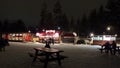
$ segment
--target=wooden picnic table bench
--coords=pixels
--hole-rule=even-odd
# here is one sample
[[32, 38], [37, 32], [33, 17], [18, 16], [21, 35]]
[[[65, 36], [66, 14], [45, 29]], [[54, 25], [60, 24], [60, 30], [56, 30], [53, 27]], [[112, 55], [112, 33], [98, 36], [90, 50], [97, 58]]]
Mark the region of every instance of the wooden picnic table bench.
[[[29, 53], [30, 56], [33, 57], [33, 62], [37, 61], [35, 60], [38, 59], [42, 62], [44, 63], [44, 68], [47, 68], [48, 62], [53, 61], [57, 61], [60, 67], [61, 65], [61, 60], [63, 60], [63, 59], [68, 57], [61, 55], [60, 54], [61, 52], [65, 52], [64, 51], [52, 48], [47, 48], [42, 47], [38, 48], [34, 48], [35, 52], [36, 53], [32, 54]], [[40, 52], [40, 53], [39, 54], [39, 52]]]
[[[99, 48], [99, 49], [102, 54], [104, 50], [105, 53], [105, 46], [101, 46], [101, 48]], [[120, 46], [117, 46], [116, 49], [116, 53], [117, 51], [120, 55]], [[113, 49], [112, 50], [113, 52]]]

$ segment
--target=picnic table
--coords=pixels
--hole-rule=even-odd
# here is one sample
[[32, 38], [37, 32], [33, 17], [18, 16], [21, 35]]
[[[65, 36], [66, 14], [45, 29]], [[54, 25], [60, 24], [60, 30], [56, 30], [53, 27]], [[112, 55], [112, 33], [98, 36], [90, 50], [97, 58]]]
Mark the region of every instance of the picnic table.
[[48, 62], [51, 61], [57, 61], [60, 67], [61, 65], [61, 60], [65, 58], [65, 57], [60, 55], [61, 52], [65, 52], [64, 51], [52, 48], [38, 47], [40, 48], [34, 48], [35, 52], [34, 59], [33, 57], [33, 62], [37, 61], [36, 60], [36, 59], [40, 59], [40, 61], [44, 63], [44, 68], [47, 68]]
[[[101, 46], [101, 48], [99, 48], [99, 49], [102, 54], [104, 50], [105, 53], [105, 46]], [[117, 51], [120, 55], [120, 46], [116, 46], [116, 53]], [[113, 49], [112, 48], [112, 50], [113, 50]]]

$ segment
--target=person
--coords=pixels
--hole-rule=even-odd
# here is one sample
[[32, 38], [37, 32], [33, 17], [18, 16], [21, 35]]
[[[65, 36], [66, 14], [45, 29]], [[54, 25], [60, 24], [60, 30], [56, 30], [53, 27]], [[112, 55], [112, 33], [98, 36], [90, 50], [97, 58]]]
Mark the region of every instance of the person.
[[110, 43], [109, 45], [109, 41], [108, 41], [103, 45], [105, 48], [105, 52], [108, 53], [109, 53], [109, 50], [112, 55], [112, 49]]
[[54, 38], [51, 38], [51, 42], [54, 46]]
[[117, 46], [115, 40], [114, 42], [113, 40], [111, 45], [113, 50], [113, 54], [115, 55], [116, 53], [116, 48]]
[[45, 42], [45, 47], [48, 48], [52, 48], [50, 46], [50, 42], [51, 41], [47, 40]]
[[1, 50], [5, 51], [5, 47], [9, 44], [8, 41], [3, 38], [0, 38], [0, 51], [3, 51]]

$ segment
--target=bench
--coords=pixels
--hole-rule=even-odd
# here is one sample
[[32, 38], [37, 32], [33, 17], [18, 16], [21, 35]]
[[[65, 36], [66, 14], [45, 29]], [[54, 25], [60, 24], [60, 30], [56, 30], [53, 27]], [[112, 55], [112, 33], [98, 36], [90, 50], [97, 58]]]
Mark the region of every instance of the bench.
[[[102, 54], [104, 50], [105, 52], [105, 49], [102, 45], [100, 49], [99, 47], [99, 49]], [[116, 53], [117, 51], [120, 55], [120, 50], [118, 45], [116, 48]], [[113, 48], [112, 51], [113, 53]]]
[[[36, 58], [42, 62], [45, 62], [45, 58], [46, 59], [44, 54], [38, 54], [38, 56], [35, 56], [35, 54], [31, 52], [30, 54], [30, 52], [28, 53], [30, 57], [35, 58], [33, 57], [38, 57]], [[57, 56], [55, 55], [54, 55], [50, 56], [51, 57], [47, 60], [50, 61], [56, 61], [57, 60]], [[59, 55], [59, 59], [61, 60], [65, 60], [63, 59], [67, 58], [69, 57], [63, 55]], [[61, 52], [63, 52], [62, 50]], [[33, 60], [33, 62], [34, 62], [34, 61]]]
[[44, 68], [47, 68], [48, 62], [51, 61], [57, 61], [58, 65], [61, 66], [62, 65], [61, 60], [63, 60], [63, 59], [68, 57], [61, 55], [60, 54], [61, 52], [65, 52], [64, 51], [53, 48], [40, 47], [38, 48], [32, 48], [36, 51], [33, 53], [29, 53], [30, 56], [33, 57], [33, 61], [31, 62], [34, 62], [38, 59], [42, 62], [44, 63]]
[[105, 49], [103, 48], [99, 48], [99, 49], [102, 54], [104, 50], [105, 52]]

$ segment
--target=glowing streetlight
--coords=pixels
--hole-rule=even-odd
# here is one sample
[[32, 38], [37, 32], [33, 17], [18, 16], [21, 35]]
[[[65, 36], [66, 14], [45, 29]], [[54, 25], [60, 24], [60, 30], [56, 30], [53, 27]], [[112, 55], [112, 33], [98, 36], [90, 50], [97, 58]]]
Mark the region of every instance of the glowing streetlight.
[[111, 27], [109, 25], [106, 29], [108, 34], [110, 34]]
[[46, 29], [41, 30], [44, 32], [45, 30]]
[[56, 28], [59, 30], [62, 28], [58, 27]]
[[30, 33], [32, 31], [29, 30], [28, 32]]
[[95, 35], [92, 33], [90, 33], [90, 37], [93, 37]]
[[117, 34], [115, 34], [115, 37], [117, 37]]
[[107, 29], [109, 32], [111, 28], [109, 27], [107, 27]]

